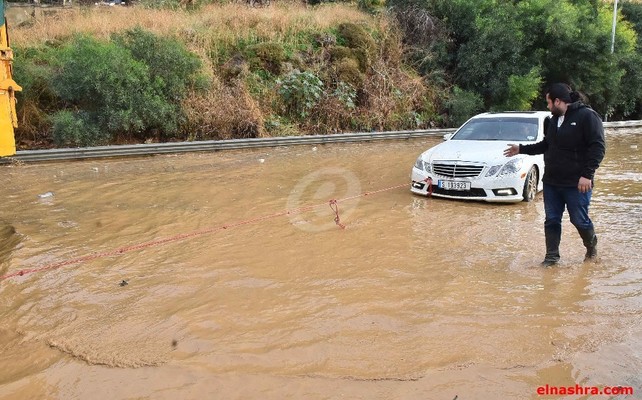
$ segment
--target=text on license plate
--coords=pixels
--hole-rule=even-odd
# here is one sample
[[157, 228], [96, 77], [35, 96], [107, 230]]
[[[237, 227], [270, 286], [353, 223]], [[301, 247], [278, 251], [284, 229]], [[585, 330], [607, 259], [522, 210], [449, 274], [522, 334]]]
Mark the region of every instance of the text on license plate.
[[460, 181], [449, 181], [439, 180], [438, 183], [438, 187], [447, 190], [464, 191], [468, 191], [472, 188], [470, 182]]

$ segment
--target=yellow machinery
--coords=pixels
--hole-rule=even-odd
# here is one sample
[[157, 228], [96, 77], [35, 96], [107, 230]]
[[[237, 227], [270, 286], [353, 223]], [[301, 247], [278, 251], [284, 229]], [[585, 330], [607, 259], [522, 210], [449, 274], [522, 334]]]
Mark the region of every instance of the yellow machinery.
[[14, 155], [16, 151], [15, 142], [14, 130], [17, 126], [17, 122], [15, 92], [22, 89], [12, 78], [12, 67], [13, 53], [9, 46], [9, 41], [5, 16], [5, 4], [4, 0], [0, 0], [0, 103], [0, 157]]

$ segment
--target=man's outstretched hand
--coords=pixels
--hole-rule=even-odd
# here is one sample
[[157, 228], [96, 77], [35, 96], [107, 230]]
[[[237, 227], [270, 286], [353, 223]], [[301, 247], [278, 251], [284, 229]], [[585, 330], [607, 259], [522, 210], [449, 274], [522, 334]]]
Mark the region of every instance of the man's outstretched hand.
[[509, 147], [508, 148], [504, 150], [503, 154], [507, 157], [511, 157], [515, 155], [519, 154], [519, 145], [515, 144], [508, 144]]

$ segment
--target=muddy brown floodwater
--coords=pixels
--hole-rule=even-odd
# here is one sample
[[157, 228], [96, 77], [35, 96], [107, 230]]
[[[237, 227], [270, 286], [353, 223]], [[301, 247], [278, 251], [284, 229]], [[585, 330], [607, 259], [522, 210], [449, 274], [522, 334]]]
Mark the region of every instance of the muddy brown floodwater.
[[[584, 264], [581, 240], [565, 216], [561, 265], [544, 269], [538, 265], [544, 253], [542, 196], [531, 203], [500, 205], [417, 197], [409, 192], [409, 171], [419, 153], [441, 139], [298, 147], [109, 160], [0, 166], [0, 275], [8, 278], [0, 280], [0, 399], [442, 399], [535, 399], [538, 386], [621, 386], [634, 388], [634, 394], [615, 398], [642, 398], [642, 131], [607, 131], [608, 154], [598, 173], [591, 212], [600, 238], [600, 262]], [[343, 231], [336, 224], [328, 200], [337, 199]]]

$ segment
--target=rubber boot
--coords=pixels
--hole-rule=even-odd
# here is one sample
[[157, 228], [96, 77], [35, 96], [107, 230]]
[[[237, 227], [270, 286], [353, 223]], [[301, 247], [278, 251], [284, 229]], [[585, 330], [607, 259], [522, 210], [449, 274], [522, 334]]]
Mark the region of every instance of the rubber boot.
[[578, 227], [578, 231], [583, 241], [583, 243], [587, 250], [586, 252], [584, 261], [593, 260], [597, 258], [597, 243], [598, 239], [593, 228], [589, 229], [579, 229]]
[[559, 246], [561, 238], [561, 227], [554, 226], [556, 227], [545, 227], [546, 254], [544, 260], [541, 265], [546, 267], [552, 265], [557, 264], [560, 258], [559, 250]]

